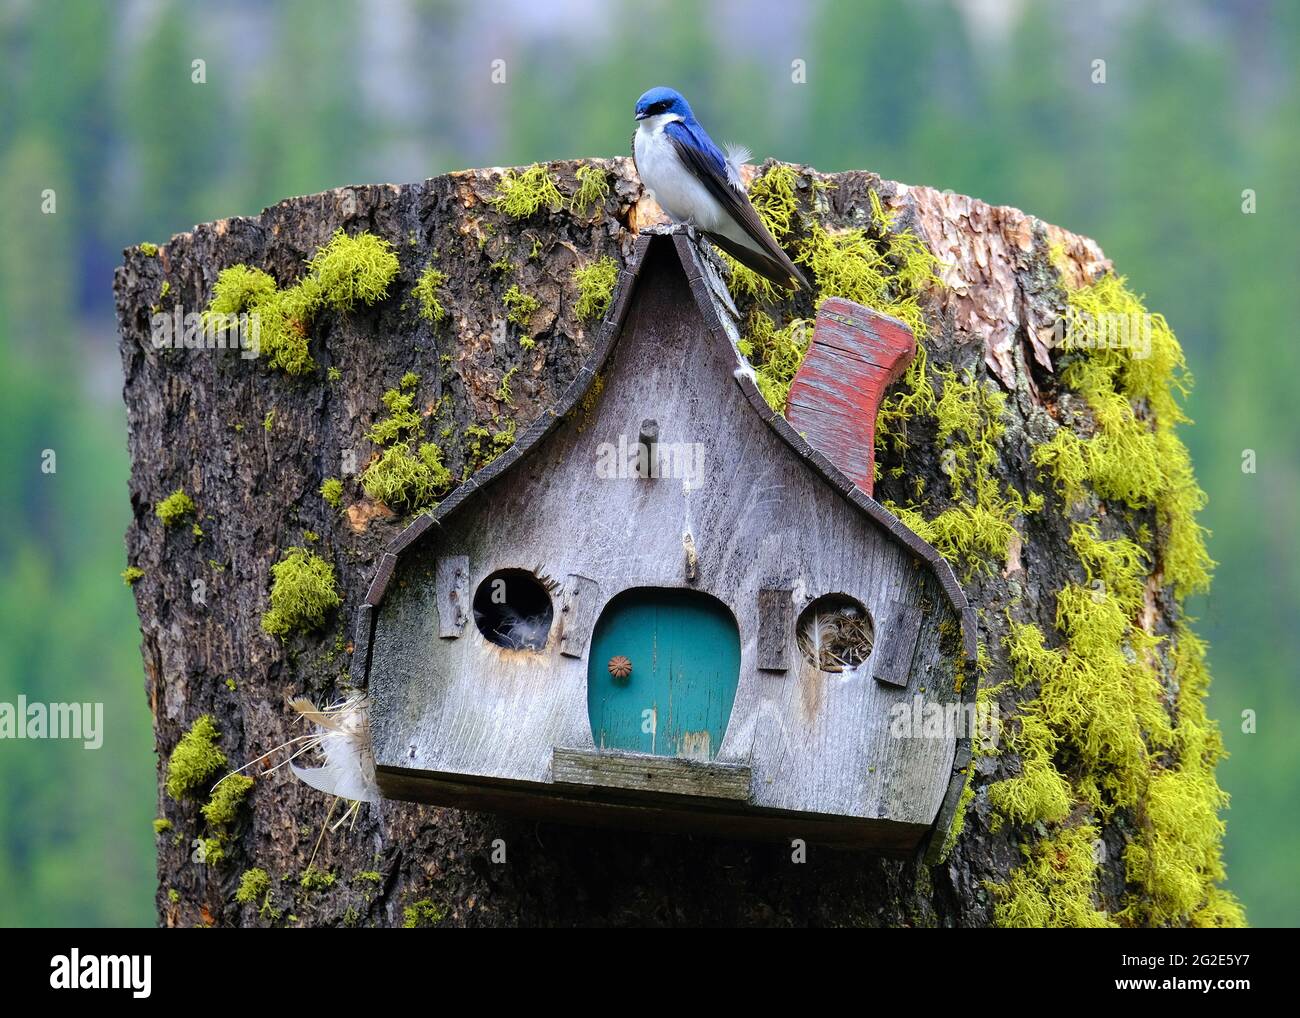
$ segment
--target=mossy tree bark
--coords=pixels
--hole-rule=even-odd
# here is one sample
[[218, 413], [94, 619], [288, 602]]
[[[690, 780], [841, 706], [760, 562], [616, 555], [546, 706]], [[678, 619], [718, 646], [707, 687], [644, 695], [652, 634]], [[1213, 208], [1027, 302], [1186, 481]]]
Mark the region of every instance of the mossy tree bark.
[[[163, 925], [344, 925], [750, 924], [987, 925], [996, 922], [1213, 922], [1218, 832], [1171, 833], [1106, 783], [1123, 764], [1087, 751], [1092, 722], [1044, 714], [1050, 752], [1023, 736], [1021, 715], [1051, 679], [1007, 652], [1016, 625], [1037, 624], [1050, 651], [1070, 655], [1070, 634], [1057, 629], [1059, 592], [1138, 576], [1138, 605], [1113, 650], [1146, 656], [1171, 727], [1187, 712], [1171, 662], [1180, 609], [1161, 568], [1165, 525], [1156, 505], [1105, 503], [1086, 485], [1066, 502], [1032, 455], [1063, 428], [1090, 440], [1101, 427], [1082, 397], [1062, 382], [1049, 333], [1067, 311], [1070, 292], [1109, 270], [1097, 245], [1013, 210], [855, 172], [827, 176], [797, 169], [791, 248], [819, 225], [832, 240], [857, 227], [885, 254], [884, 273], [904, 270], [886, 235], [910, 231], [938, 258], [937, 279], [914, 284], [925, 327], [926, 379], [976, 416], [964, 425], [934, 404], [909, 403], [882, 439], [877, 497], [929, 519], [967, 504], [990, 511], [1004, 523], [991, 534], [954, 528], [947, 545], [981, 621], [981, 675], [1011, 737], [975, 761], [964, 825], [949, 857], [938, 867], [811, 848], [806, 863], [793, 863], [789, 846], [563, 827], [386, 801], [320, 838], [329, 800], [281, 771], [263, 772], [225, 825], [202, 815], [213, 774], [176, 799], [165, 789], [170, 754], [200, 716], [212, 715], [227, 768], [243, 765], [301, 732], [285, 702], [296, 695], [327, 703], [347, 692], [353, 620], [383, 546], [409, 521], [408, 509], [367, 498], [358, 475], [379, 453], [367, 432], [387, 412], [382, 397], [412, 371], [422, 440], [435, 442], [457, 478], [557, 400], [591, 346], [575, 271], [625, 257], [636, 231], [656, 217], [628, 159], [549, 165], [556, 193], [517, 193], [503, 205], [499, 171], [466, 171], [412, 185], [350, 187], [286, 201], [256, 216], [200, 226], [156, 250], [131, 248], [115, 280], [129, 422], [133, 522], [126, 539], [142, 630], [146, 688], [156, 727], [159, 791], [158, 914]], [[155, 315], [203, 311], [222, 270], [240, 263], [267, 271], [282, 288], [307, 275], [309, 260], [339, 228], [389, 240], [400, 264], [386, 298], [343, 311], [325, 305], [303, 324], [314, 369], [291, 375], [231, 351], [157, 348], [150, 339]], [[334, 566], [341, 605], [313, 629], [276, 639], [263, 630], [273, 564], [305, 545]], [[1076, 523], [1100, 519], [1100, 538], [1131, 538], [1145, 553], [1141, 568], [1097, 581], [1071, 543]], [[1147, 731], [1135, 706], [1141, 764], [1149, 775], [1173, 773], [1197, 752], [1211, 776], [1215, 747], [1174, 744]], [[1198, 888], [1161, 900], [1163, 871], [1144, 876], [1124, 857], [1130, 844], [1145, 844], [1149, 869], [1163, 866], [1162, 847], [1200, 853], [1174, 875], [1194, 875]], [[195, 511], [166, 527], [155, 506], [178, 489], [193, 499]], [[1059, 777], [1064, 808], [1044, 802], [1038, 782], [1016, 789], [1007, 779]], [[768, 313], [778, 323], [813, 313], [810, 296]], [[244, 873], [264, 869], [270, 884], [235, 900]], [[891, 227], [873, 226], [872, 193], [894, 217]], [[319, 494], [329, 478], [342, 481], [340, 509]], [[200, 839], [221, 850], [219, 863], [195, 861]], [[325, 879], [302, 881], [312, 855]], [[492, 860], [497, 838], [506, 845], [506, 863]], [[1137, 631], [1163, 642], [1134, 647]]]

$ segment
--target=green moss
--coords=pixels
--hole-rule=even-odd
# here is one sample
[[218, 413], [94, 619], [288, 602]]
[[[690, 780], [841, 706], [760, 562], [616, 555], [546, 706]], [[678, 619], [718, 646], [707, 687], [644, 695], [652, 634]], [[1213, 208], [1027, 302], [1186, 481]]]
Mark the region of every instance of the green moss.
[[412, 442], [402, 442], [385, 449], [380, 456], [366, 468], [361, 477], [361, 485], [369, 497], [393, 508], [405, 507], [411, 510], [426, 508], [434, 504], [438, 496], [450, 487], [453, 478], [443, 462], [441, 448], [434, 443], [423, 443], [415, 450]]
[[339, 311], [349, 311], [359, 303], [372, 304], [388, 297], [388, 287], [399, 270], [399, 262], [390, 243], [367, 232], [350, 237], [340, 228], [310, 260], [308, 266], [321, 288], [320, 300]]
[[172, 822], [166, 818], [158, 817], [151, 822], [156, 835], [160, 835], [171, 830], [173, 826]]
[[226, 678], [224, 683], [229, 691], [234, 692], [237, 688], [237, 683], [233, 677]]
[[342, 376], [339, 368], [335, 366], [332, 366], [327, 369], [327, 380], [332, 383], [340, 381]]
[[445, 910], [428, 899], [418, 901], [404, 909], [403, 928], [418, 928], [435, 926], [445, 918]]
[[406, 390], [414, 390], [418, 385], [421, 376], [417, 373], [412, 371], [407, 371], [402, 377], [399, 382], [399, 388]]
[[159, 246], [151, 242], [142, 242], [137, 246], [141, 253], [147, 257], [156, 257], [159, 252]]
[[368, 882], [376, 884], [382, 882], [382, 874], [377, 871], [360, 871], [355, 876], [355, 880]]
[[300, 886], [305, 890], [312, 892], [324, 891], [334, 886], [337, 877], [332, 872], [322, 871], [310, 865], [302, 874], [299, 881]]
[[170, 527], [176, 525], [188, 514], [192, 514], [195, 510], [195, 505], [193, 501], [183, 490], [179, 488], [170, 495], [158, 502], [155, 507], [155, 513], [165, 526]]
[[227, 759], [216, 744], [220, 734], [211, 715], [205, 714], [197, 718], [189, 730], [181, 737], [169, 758], [165, 788], [169, 796], [176, 801], [191, 795], [205, 787], [207, 782], [227, 764]]
[[519, 366], [515, 365], [506, 372], [503, 375], [494, 396], [499, 401], [507, 404], [513, 406], [513, 396], [511, 390], [510, 384], [513, 377], [519, 370]]
[[575, 174], [578, 186], [570, 200], [570, 209], [583, 214], [593, 205], [603, 205], [610, 191], [606, 172], [603, 168], [589, 163], [578, 168]]
[[289, 549], [281, 560], [270, 567], [273, 580], [270, 598], [270, 608], [262, 615], [262, 629], [270, 635], [282, 638], [294, 629], [307, 631], [321, 625], [326, 613], [340, 605], [341, 601], [336, 591], [333, 566], [305, 548], [295, 547]]
[[240, 774], [234, 774], [227, 777], [217, 784], [208, 802], [202, 807], [201, 812], [210, 825], [228, 826], [234, 823], [238, 809], [254, 785], [254, 779]]
[[120, 573], [120, 575], [125, 586], [132, 586], [145, 576], [145, 571], [135, 566], [129, 566]]
[[180, 896], [178, 891], [174, 887], [167, 890], [167, 899], [173, 904], [180, 902]]
[[390, 389], [383, 394], [382, 400], [389, 414], [373, 424], [367, 436], [369, 440], [377, 445], [383, 445], [399, 440], [407, 433], [419, 429], [423, 421], [421, 414], [415, 408], [415, 394], [397, 389]]
[[440, 288], [447, 282], [445, 274], [430, 266], [423, 271], [414, 288], [414, 294], [420, 305], [420, 315], [423, 319], [436, 323], [441, 322], [447, 313], [438, 296]]
[[598, 319], [604, 315], [609, 306], [618, 276], [618, 263], [613, 257], [607, 256], [590, 265], [573, 271], [573, 279], [578, 289], [579, 295], [575, 308], [575, 313], [580, 320]]
[[547, 169], [540, 164], [535, 164], [521, 173], [511, 170], [506, 170], [499, 181], [497, 191], [492, 203], [497, 209], [512, 218], [528, 218], [543, 208], [556, 209], [562, 205], [563, 199], [554, 179]]
[[274, 279], [264, 271], [240, 263], [220, 271], [214, 285], [212, 296], [206, 315], [235, 315], [249, 311], [277, 294], [277, 285]]
[[511, 286], [503, 296], [502, 301], [507, 309], [507, 320], [525, 329], [529, 326], [532, 317], [540, 306], [540, 302], [535, 297], [522, 293], [517, 284]]
[[271, 881], [268, 872], [261, 868], [249, 868], [241, 876], [238, 888], [235, 894], [235, 901], [242, 904], [256, 904], [266, 899], [271, 889]]
[[226, 851], [224, 841], [217, 837], [199, 839], [201, 846], [203, 863], [210, 866], [220, 866], [226, 862]]
[[309, 352], [310, 328], [315, 317], [324, 306], [343, 311], [352, 309], [358, 302], [373, 303], [386, 297], [388, 287], [398, 270], [398, 261], [388, 242], [366, 232], [351, 238], [340, 230], [308, 260], [307, 273], [294, 285], [278, 290], [273, 278], [263, 271], [243, 265], [232, 266], [219, 273], [205, 317], [255, 312], [258, 321], [260, 350], [270, 367], [294, 375], [306, 374], [317, 367]]
[[276, 410], [272, 409], [265, 414], [262, 424], [264, 431], [269, 432], [272, 430], [276, 414]]
[[324, 501], [334, 509], [340, 509], [342, 505], [344, 489], [341, 479], [335, 478], [327, 478], [321, 485], [319, 492]]

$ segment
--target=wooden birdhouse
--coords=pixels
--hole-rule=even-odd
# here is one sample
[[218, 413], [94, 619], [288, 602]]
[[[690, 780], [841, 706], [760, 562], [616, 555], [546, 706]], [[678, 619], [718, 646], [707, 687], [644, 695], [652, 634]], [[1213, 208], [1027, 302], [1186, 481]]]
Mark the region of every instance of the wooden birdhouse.
[[880, 395], [913, 356], [913, 339], [904, 324], [845, 301], [826, 301], [783, 417], [767, 407], [738, 348], [733, 306], [710, 261], [681, 233], [640, 237], [624, 270], [591, 354], [564, 397], [510, 448], [397, 538], [383, 556], [358, 620], [354, 679], [370, 687], [372, 739], [379, 785], [386, 796], [473, 809], [511, 811], [562, 821], [808, 840], [898, 855], [941, 843], [961, 791], [970, 745], [961, 731], [900, 724], [927, 708], [970, 704], [976, 683], [961, 681], [960, 660], [974, 654], [974, 618], [950, 569], [938, 553], [871, 498], [873, 428]]

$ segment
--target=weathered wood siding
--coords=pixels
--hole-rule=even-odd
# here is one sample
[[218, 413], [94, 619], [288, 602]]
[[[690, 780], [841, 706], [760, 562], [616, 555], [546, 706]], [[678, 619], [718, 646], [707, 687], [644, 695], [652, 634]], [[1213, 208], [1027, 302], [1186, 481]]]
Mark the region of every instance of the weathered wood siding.
[[[954, 738], [895, 738], [889, 731], [893, 706], [954, 701], [960, 620], [931, 569], [819, 476], [755, 411], [735, 376], [738, 361], [726, 340], [709, 334], [669, 242], [651, 244], [621, 337], [605, 365], [598, 399], [572, 414], [506, 473], [420, 537], [401, 556], [377, 612], [370, 676], [376, 757], [379, 767], [544, 784], [550, 781], [554, 747], [593, 748], [586, 698], [587, 659], [561, 654], [563, 586], [572, 575], [589, 579], [583, 597], [598, 589], [601, 605], [630, 586], [694, 587], [727, 604], [740, 627], [741, 663], [738, 693], [717, 761], [752, 768], [752, 807], [931, 824], [949, 786], [955, 748]], [[778, 585], [792, 590], [791, 619], [814, 597], [833, 592], [855, 596], [873, 613], [879, 648], [905, 606], [915, 606], [921, 623], [905, 686], [873, 679], [874, 656], [848, 674], [827, 674], [807, 667], [788, 626], [784, 673], [760, 670], [760, 591]], [[556, 621], [541, 652], [507, 651], [484, 640], [471, 620], [460, 638], [441, 638], [436, 578], [440, 561], [458, 555], [468, 559], [470, 597], [484, 577], [501, 568], [528, 568], [555, 585]], [[659, 454], [675, 449], [684, 463], [701, 450], [703, 471], [692, 477], [597, 476], [603, 448], [636, 450], [642, 421], [657, 420]], [[697, 561], [695, 581], [687, 582], [689, 544]]]

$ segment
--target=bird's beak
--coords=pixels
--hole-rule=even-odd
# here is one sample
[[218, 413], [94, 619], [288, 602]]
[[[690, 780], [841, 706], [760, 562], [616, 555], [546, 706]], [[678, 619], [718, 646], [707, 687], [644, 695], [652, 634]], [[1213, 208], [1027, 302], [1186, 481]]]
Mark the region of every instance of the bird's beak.
[[645, 119], [649, 116], [648, 112], [636, 112], [635, 115], [635, 119], [639, 121]]

